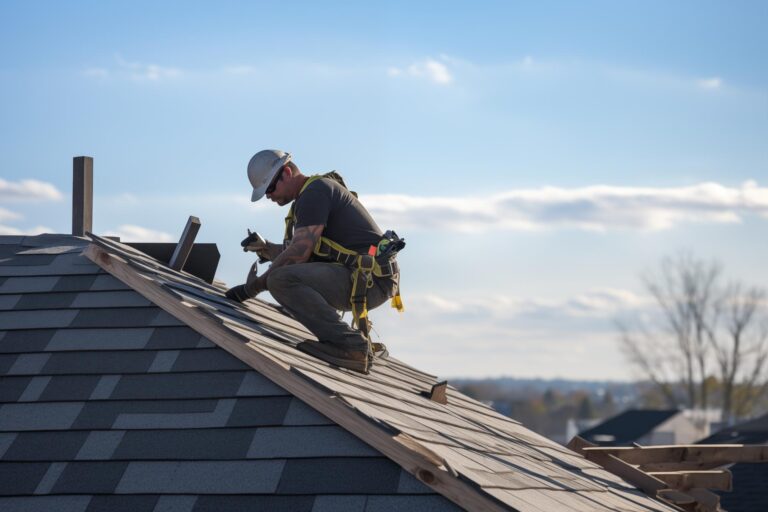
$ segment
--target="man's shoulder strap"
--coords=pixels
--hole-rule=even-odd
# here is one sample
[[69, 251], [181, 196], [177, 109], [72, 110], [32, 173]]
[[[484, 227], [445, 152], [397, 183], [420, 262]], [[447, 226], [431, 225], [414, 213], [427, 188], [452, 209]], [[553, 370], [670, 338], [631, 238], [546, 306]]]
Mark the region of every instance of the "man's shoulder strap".
[[310, 182], [316, 179], [326, 178], [334, 181], [350, 192], [353, 196], [358, 197], [357, 193], [353, 191], [349, 190], [345, 183], [343, 178], [337, 171], [333, 171], [323, 174], [315, 175], [311, 176], [303, 188], [306, 188]]

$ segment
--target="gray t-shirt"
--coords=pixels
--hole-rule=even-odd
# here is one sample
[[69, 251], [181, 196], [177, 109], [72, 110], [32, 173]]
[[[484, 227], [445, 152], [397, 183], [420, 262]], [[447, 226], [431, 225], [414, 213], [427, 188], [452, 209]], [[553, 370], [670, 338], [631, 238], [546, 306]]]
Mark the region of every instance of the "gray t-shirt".
[[330, 177], [314, 180], [301, 194], [295, 203], [296, 228], [317, 225], [324, 225], [323, 236], [328, 238], [351, 250], [361, 253], [367, 253], [370, 245], [377, 245], [383, 233], [368, 212], [354, 195]]

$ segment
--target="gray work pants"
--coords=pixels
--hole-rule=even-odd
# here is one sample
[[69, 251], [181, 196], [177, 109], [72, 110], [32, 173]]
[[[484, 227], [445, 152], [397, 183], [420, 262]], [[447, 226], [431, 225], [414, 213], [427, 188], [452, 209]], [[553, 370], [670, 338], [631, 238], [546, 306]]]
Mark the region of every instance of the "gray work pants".
[[[350, 299], [352, 284], [352, 271], [341, 264], [321, 262], [310, 262], [279, 267], [269, 272], [267, 280], [267, 288], [275, 300], [285, 308], [300, 322], [320, 340], [355, 349], [365, 349], [367, 342], [361, 333], [342, 321], [338, 312], [351, 310]], [[392, 296], [397, 288], [398, 276], [382, 278], [374, 278], [374, 284], [367, 292], [367, 306], [369, 310], [379, 306]]]

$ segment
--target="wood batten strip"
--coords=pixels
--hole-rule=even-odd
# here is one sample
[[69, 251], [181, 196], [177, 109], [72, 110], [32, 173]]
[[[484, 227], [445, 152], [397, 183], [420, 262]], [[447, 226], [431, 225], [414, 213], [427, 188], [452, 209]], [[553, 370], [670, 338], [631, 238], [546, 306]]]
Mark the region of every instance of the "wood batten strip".
[[716, 470], [714, 471], [686, 471], [660, 472], [648, 473], [651, 475], [663, 481], [671, 487], [678, 489], [704, 488], [713, 490], [728, 491], [732, 491], [732, 475], [730, 471], [726, 470]]
[[720, 465], [744, 462], [749, 463], [768, 462], [768, 445], [743, 445], [739, 444], [727, 445], [677, 445], [633, 447], [586, 447], [585, 451], [590, 452], [610, 454], [630, 464], [643, 465], [658, 463], [686, 462], [705, 463], [719, 463]]

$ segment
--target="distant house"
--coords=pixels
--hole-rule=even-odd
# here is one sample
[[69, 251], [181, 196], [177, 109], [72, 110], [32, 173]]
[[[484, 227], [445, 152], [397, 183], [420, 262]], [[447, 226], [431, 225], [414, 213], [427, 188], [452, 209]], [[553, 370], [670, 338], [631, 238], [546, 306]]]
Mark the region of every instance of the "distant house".
[[[738, 463], [729, 468], [733, 475], [734, 487], [732, 492], [721, 493], [721, 506], [729, 512], [768, 511], [768, 464], [760, 464]], [[698, 442], [698, 444], [768, 444], [768, 414], [757, 418], [731, 427], [725, 428]]]
[[654, 410], [630, 409], [608, 419], [599, 424], [580, 433], [579, 436], [595, 444], [602, 446], [627, 446], [636, 443], [642, 445], [659, 445], [692, 443], [701, 436], [701, 431], [682, 411], [674, 409], [668, 410]]

